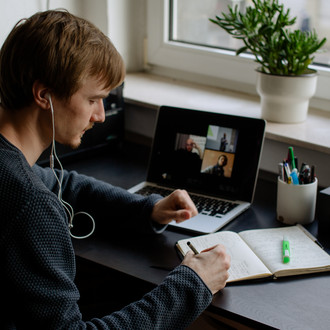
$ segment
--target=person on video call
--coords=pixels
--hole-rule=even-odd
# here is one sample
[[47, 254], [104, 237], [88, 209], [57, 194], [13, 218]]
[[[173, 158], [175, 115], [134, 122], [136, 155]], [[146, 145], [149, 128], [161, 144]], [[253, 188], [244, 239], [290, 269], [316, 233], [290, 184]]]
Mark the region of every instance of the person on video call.
[[[185, 152], [191, 154], [198, 155], [199, 159], [202, 159], [202, 153], [201, 149], [197, 143], [191, 138], [188, 138], [185, 145], [185, 149], [181, 149], [181, 150], [185, 150]], [[197, 151], [197, 153], [195, 152], [194, 151], [195, 148]]]
[[226, 151], [226, 150], [228, 143], [226, 133], [224, 133], [222, 139], [221, 137], [220, 146], [220, 151]]
[[[95, 235], [105, 229], [112, 232], [120, 229], [117, 224], [124, 225], [123, 231], [161, 233], [172, 219], [182, 222], [197, 214], [197, 210], [185, 190], [177, 190], [166, 198], [156, 195], [146, 197], [129, 193], [125, 190], [83, 175], [54, 168], [52, 159], [49, 167], [42, 168], [35, 163], [43, 151], [53, 144], [53, 134], [56, 141], [74, 148], [78, 147], [85, 132], [96, 123], [104, 121], [105, 116], [102, 99], [114, 88], [123, 82], [125, 71], [122, 58], [107, 37], [92, 24], [65, 11], [48, 11], [38, 13], [19, 22], [9, 34], [0, 51], [0, 188], [1, 208], [0, 212], [1, 296], [4, 303], [1, 313], [1, 326], [5, 329], [23, 328], [40, 329], [80, 329], [85, 328], [114, 329], [178, 329], [185, 328], [198, 317], [210, 303], [214, 294], [225, 286], [230, 262], [223, 246], [219, 245], [209, 251], [196, 255], [189, 253], [178, 267], [171, 271], [161, 284], [139, 300], [118, 311], [102, 317], [84, 321], [78, 306], [79, 294], [75, 281], [75, 258], [69, 227], [71, 216], [67, 211], [69, 202], [75, 212], [84, 211], [95, 221]], [[117, 284], [109, 282], [109, 286]]]
[[190, 175], [194, 173], [199, 173], [201, 168], [203, 155], [200, 147], [192, 138], [188, 138], [185, 143], [184, 147], [182, 147], [176, 150], [173, 158], [172, 167], [172, 171], [174, 175], [183, 176]]
[[223, 177], [224, 175], [224, 168], [227, 164], [228, 163], [228, 159], [226, 155], [222, 154], [218, 157], [217, 163], [214, 165], [209, 166], [205, 168], [202, 172]]

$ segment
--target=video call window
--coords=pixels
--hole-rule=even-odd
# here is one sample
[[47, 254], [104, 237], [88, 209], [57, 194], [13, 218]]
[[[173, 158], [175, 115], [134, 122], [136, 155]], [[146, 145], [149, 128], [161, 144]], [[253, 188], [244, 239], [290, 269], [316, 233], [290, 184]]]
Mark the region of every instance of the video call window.
[[231, 178], [233, 169], [238, 137], [238, 131], [235, 129], [224, 127], [208, 125], [207, 136], [202, 136], [178, 133], [176, 136], [175, 148], [176, 158], [176, 173], [202, 173], [204, 174], [227, 178]]
[[200, 158], [201, 159], [203, 158], [204, 148], [205, 150], [206, 137], [204, 136], [200, 136], [189, 134], [184, 134], [178, 133], [176, 136], [176, 141], [175, 150], [185, 150], [189, 152], [196, 153]]
[[214, 175], [220, 177], [230, 178], [232, 174], [238, 137], [238, 131], [235, 129], [224, 127], [209, 125], [208, 130], [202, 164], [201, 172], [207, 174]]

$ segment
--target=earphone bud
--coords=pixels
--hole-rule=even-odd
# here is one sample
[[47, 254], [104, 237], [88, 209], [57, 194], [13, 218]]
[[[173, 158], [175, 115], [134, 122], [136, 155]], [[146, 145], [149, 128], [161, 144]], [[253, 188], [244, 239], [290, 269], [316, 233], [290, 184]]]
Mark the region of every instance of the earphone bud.
[[48, 91], [45, 95], [45, 96], [48, 100], [51, 106], [51, 111], [53, 111], [52, 102], [51, 96], [49, 92]]
[[[92, 223], [92, 229], [90, 233], [84, 236], [76, 236], [71, 233], [71, 228], [73, 228], [73, 220], [75, 215], [74, 211], [71, 205], [62, 199], [62, 192], [63, 172], [63, 168], [61, 163], [56, 153], [55, 142], [55, 129], [54, 110], [52, 102], [51, 96], [48, 92], [45, 96], [48, 98], [50, 104], [52, 119], [52, 144], [50, 158], [50, 167], [59, 185], [58, 199], [68, 213], [69, 215], [69, 232], [71, 237], [78, 239], [83, 239], [89, 237], [94, 232], [95, 228], [95, 222], [92, 216], [85, 212], [79, 212], [75, 214], [82, 214], [87, 216], [91, 219]], [[61, 175], [59, 179], [54, 169], [54, 158], [56, 159], [59, 165], [61, 170]]]

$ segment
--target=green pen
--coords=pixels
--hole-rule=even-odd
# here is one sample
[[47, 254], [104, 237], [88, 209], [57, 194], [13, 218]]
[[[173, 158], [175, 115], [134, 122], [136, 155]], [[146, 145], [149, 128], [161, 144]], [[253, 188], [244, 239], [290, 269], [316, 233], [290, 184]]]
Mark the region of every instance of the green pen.
[[289, 148], [289, 160], [291, 161], [291, 165], [292, 169], [296, 168], [295, 159], [293, 149], [293, 147], [289, 147], [288, 150]]
[[286, 239], [288, 238], [283, 237], [283, 263], [289, 263], [290, 259], [290, 245], [288, 240]]

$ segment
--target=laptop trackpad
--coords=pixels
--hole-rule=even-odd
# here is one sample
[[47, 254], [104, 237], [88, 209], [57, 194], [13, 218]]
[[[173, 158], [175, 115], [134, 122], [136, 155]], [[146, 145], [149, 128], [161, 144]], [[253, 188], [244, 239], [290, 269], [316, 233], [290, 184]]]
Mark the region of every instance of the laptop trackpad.
[[190, 230], [203, 233], [209, 233], [214, 231], [215, 227], [219, 229], [220, 228], [226, 224], [230, 220], [226, 217], [220, 218], [217, 217], [200, 214], [199, 214], [194, 217], [190, 219], [180, 223], [175, 223], [177, 222], [173, 221], [169, 225]]

